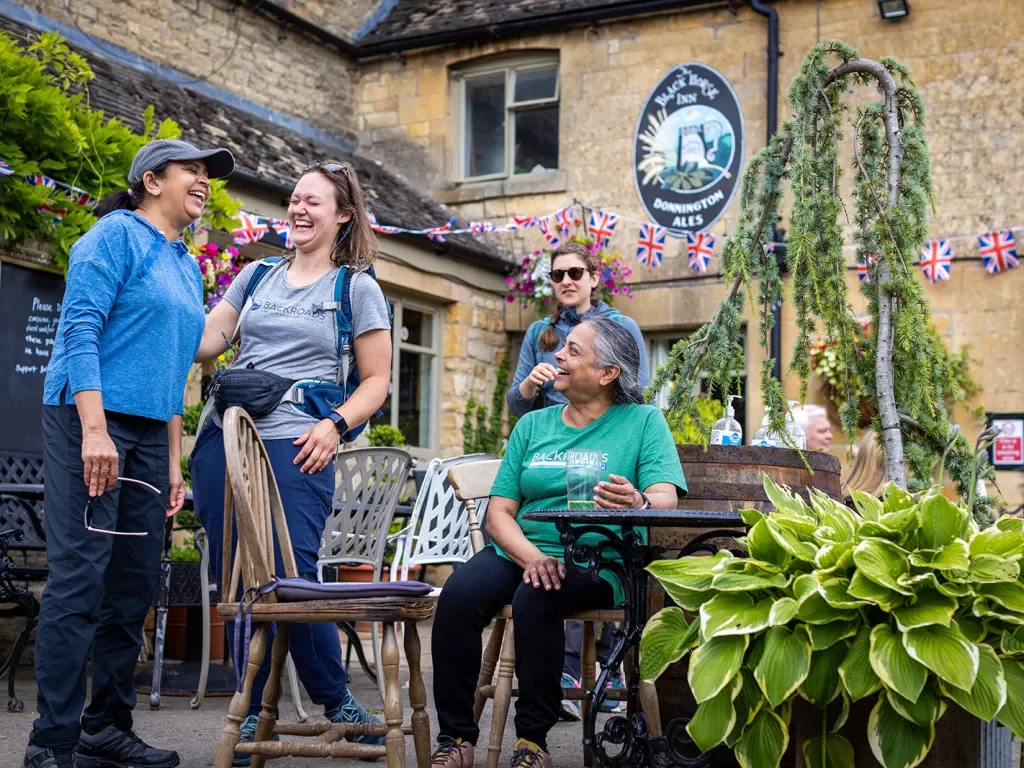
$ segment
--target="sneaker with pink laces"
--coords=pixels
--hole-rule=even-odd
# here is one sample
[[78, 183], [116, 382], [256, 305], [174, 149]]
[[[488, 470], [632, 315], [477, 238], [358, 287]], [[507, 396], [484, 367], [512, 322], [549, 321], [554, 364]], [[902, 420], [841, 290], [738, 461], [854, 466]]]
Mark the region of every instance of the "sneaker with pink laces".
[[431, 756], [430, 768], [474, 768], [474, 754], [473, 745], [462, 739], [443, 736], [438, 738], [438, 747]]

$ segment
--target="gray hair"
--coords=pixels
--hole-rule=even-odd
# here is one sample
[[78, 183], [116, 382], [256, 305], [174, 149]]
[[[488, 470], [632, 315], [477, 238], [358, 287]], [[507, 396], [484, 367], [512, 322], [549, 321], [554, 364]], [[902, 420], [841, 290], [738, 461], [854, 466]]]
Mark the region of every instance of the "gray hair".
[[588, 318], [584, 321], [595, 329], [595, 349], [598, 367], [614, 366], [619, 368], [620, 373], [613, 383], [613, 402], [618, 404], [633, 403], [640, 404], [644, 402], [642, 389], [639, 382], [640, 353], [637, 343], [630, 331], [620, 321], [604, 316]]
[[827, 419], [828, 417], [826, 409], [819, 405], [813, 404], [798, 406], [792, 408], [793, 417], [795, 421], [806, 433], [812, 420], [819, 418]]

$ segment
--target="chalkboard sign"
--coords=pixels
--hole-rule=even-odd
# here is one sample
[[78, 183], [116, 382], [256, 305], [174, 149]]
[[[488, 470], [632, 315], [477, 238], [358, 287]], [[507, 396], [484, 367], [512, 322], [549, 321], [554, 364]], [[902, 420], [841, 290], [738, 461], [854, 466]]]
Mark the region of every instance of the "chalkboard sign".
[[42, 451], [41, 423], [44, 379], [54, 345], [65, 285], [62, 275], [4, 262], [0, 264], [0, 452], [41, 457]]

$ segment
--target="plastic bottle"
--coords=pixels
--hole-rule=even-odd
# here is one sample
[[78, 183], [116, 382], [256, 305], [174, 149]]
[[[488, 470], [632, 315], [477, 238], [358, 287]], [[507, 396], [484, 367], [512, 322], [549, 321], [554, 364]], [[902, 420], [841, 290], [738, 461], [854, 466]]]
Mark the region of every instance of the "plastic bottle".
[[742, 427], [736, 419], [732, 401], [739, 396], [728, 394], [726, 415], [714, 424], [711, 435], [711, 445], [742, 445]]
[[769, 430], [769, 416], [767, 413], [762, 420], [761, 427], [755, 433], [752, 440], [751, 445], [758, 447], [780, 447], [778, 442]]
[[801, 450], [806, 450], [806, 435], [804, 430], [795, 420], [792, 413], [793, 408], [799, 406], [799, 401], [789, 401], [790, 410], [786, 413], [785, 421], [787, 431], [791, 437], [794, 444]]

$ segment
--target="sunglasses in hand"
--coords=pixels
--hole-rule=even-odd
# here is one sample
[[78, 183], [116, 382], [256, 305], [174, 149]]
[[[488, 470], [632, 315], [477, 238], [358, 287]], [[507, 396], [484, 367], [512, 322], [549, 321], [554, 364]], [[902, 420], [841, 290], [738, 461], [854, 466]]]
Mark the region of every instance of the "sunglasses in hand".
[[550, 279], [556, 284], [561, 283], [567, 274], [572, 281], [579, 281], [587, 271], [584, 267], [573, 267], [568, 269], [554, 269], [549, 272]]
[[[88, 501], [84, 511], [84, 521], [86, 530], [93, 532], [111, 535], [124, 536], [147, 536], [148, 532], [144, 531], [136, 532], [127, 532], [117, 531], [94, 527], [92, 524], [92, 505], [95, 500], [102, 497], [92, 497]], [[150, 484], [143, 481], [125, 477], [118, 476], [117, 481], [124, 483], [132, 483], [140, 486], [152, 492], [159, 498], [163, 495], [157, 488]]]

